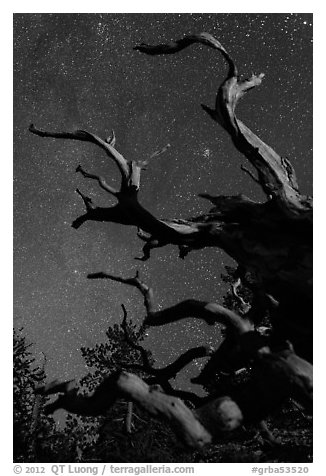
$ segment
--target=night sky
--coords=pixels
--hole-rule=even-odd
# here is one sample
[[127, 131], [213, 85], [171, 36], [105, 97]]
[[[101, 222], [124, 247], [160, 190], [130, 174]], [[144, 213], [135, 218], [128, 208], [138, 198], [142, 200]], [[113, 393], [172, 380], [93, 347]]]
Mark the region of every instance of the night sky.
[[[114, 165], [97, 146], [81, 142], [37, 137], [28, 132], [29, 123], [49, 131], [88, 130], [105, 138], [113, 128], [117, 138], [116, 148], [127, 158], [146, 158], [169, 143], [171, 148], [151, 163], [142, 178], [140, 201], [157, 216], [167, 218], [184, 218], [205, 212], [211, 207], [198, 193], [230, 195], [242, 193], [256, 200], [264, 199], [259, 187], [239, 168], [246, 160], [234, 149], [226, 132], [210, 119], [200, 107], [201, 103], [213, 107], [218, 86], [223, 81], [227, 69], [222, 57], [210, 48], [194, 45], [175, 55], [150, 57], [133, 50], [133, 46], [143, 42], [152, 44], [172, 41], [192, 33], [209, 32], [219, 40], [235, 60], [242, 76], [265, 72], [263, 84], [248, 94], [238, 107], [238, 117], [280, 154], [289, 158], [295, 167], [302, 193], [312, 194], [312, 14], [14, 14], [14, 326], [23, 328], [28, 341], [35, 343], [35, 356], [41, 360], [41, 350], [48, 356], [46, 370], [50, 378], [79, 378], [87, 372], [79, 350], [81, 346], [92, 346], [105, 340], [105, 329], [122, 319], [121, 302], [135, 322], [140, 325], [145, 313], [140, 294], [136, 289], [106, 280], [86, 280], [87, 273], [105, 271], [126, 277], [132, 276], [138, 268], [144, 280], [154, 288], [157, 306], [167, 306], [189, 297], [219, 302], [228, 288], [219, 280], [225, 264], [232, 264], [232, 260], [217, 248], [191, 252], [184, 260], [178, 259], [178, 250], [171, 246], [152, 251], [152, 258], [143, 264], [133, 258], [141, 255], [142, 242], [136, 237], [136, 229], [108, 223], [88, 222], [75, 231], [70, 223], [84, 212], [84, 204], [74, 190], [78, 187], [99, 206], [111, 206], [115, 201], [93, 181], [85, 179], [74, 170], [79, 163], [88, 171], [105, 176], [109, 183], [115, 184], [120, 178]], [[209, 343], [217, 347], [220, 331], [194, 319], [149, 330], [146, 344], [153, 352], [158, 365], [170, 362], [189, 347]]]

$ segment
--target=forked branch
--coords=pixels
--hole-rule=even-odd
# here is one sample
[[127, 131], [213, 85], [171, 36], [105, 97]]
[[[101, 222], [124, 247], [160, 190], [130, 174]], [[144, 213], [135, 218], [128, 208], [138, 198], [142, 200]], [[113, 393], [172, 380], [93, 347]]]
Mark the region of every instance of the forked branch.
[[163, 419], [168, 422], [186, 445], [192, 448], [201, 448], [237, 428], [242, 424], [259, 421], [280, 405], [287, 398], [293, 398], [310, 411], [312, 404], [312, 366], [294, 354], [292, 349], [272, 353], [268, 347], [257, 349], [255, 375], [252, 381], [233, 390], [230, 396], [220, 395], [192, 411], [178, 398], [164, 393], [155, 387], [151, 387], [138, 377], [126, 372], [119, 372], [106, 376], [102, 382], [91, 394], [85, 395], [79, 393], [76, 382], [51, 383], [38, 388], [37, 392], [45, 395], [59, 393], [59, 397], [45, 408], [50, 413], [62, 407], [70, 412], [79, 414], [92, 416], [105, 414], [118, 399], [125, 399], [134, 402], [155, 417]]
[[65, 139], [69, 139], [88, 142], [93, 143], [97, 145], [103, 149], [107, 154], [117, 165], [121, 175], [123, 185], [126, 186], [130, 179], [130, 169], [127, 160], [114, 148], [115, 140], [115, 136], [113, 132], [111, 137], [106, 140], [102, 139], [96, 135], [84, 130], [77, 130], [73, 132], [54, 132], [46, 131], [38, 129], [32, 123], [29, 128], [29, 131], [41, 137], [60, 138]]
[[128, 331], [127, 320], [127, 312], [124, 305], [122, 305], [123, 312], [124, 314], [122, 324], [126, 341], [130, 347], [140, 352], [142, 363], [127, 363], [121, 362], [122, 368], [126, 370], [138, 370], [150, 376], [143, 379], [147, 384], [154, 385], [159, 385], [164, 391], [170, 395], [176, 396], [197, 406], [201, 403], [202, 399], [192, 392], [179, 390], [174, 389], [169, 381], [175, 378], [180, 371], [195, 359], [206, 357], [212, 354], [213, 350], [210, 346], [202, 346], [190, 349], [181, 355], [173, 362], [162, 368], [155, 368], [151, 365], [147, 350], [132, 339]]
[[144, 303], [147, 313], [144, 324], [150, 326], [159, 326], [178, 321], [185, 318], [192, 317], [203, 319], [207, 324], [212, 325], [216, 323], [220, 323], [233, 329], [236, 334], [240, 335], [252, 329], [252, 323], [242, 318], [234, 312], [218, 304], [191, 299], [183, 301], [171, 307], [158, 311], [154, 311], [154, 298], [153, 291], [141, 280], [138, 271], [134, 278], [123, 278], [103, 272], [95, 273], [87, 275], [89, 279], [108, 279], [133, 286], [139, 289], [144, 298]]
[[225, 80], [218, 89], [216, 99], [215, 110], [203, 105], [204, 110], [229, 133], [236, 148], [242, 153], [258, 171], [258, 181], [267, 196], [271, 196], [286, 216], [292, 219], [312, 219], [311, 202], [310, 198], [299, 194], [297, 182], [293, 168], [288, 160], [278, 155], [272, 148], [267, 145], [237, 118], [235, 111], [239, 99], [248, 91], [261, 84], [264, 74], [254, 75], [247, 79], [240, 79], [234, 62], [229, 54], [217, 39], [207, 33], [203, 33], [196, 35], [190, 35], [169, 44], [153, 45], [142, 44], [134, 48], [148, 55], [173, 54], [195, 43], [200, 43], [210, 47], [220, 52], [228, 63], [229, 70]]

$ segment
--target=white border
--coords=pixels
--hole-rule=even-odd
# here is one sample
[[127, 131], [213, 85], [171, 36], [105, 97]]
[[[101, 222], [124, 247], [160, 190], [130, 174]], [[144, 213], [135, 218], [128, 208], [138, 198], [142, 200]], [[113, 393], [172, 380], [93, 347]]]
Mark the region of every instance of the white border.
[[[2, 385], [1, 399], [2, 419], [2, 451], [3, 474], [12, 474], [12, 366], [12, 347], [11, 343], [12, 327], [12, 260], [10, 253], [12, 246], [12, 158], [13, 154], [10, 130], [12, 130], [12, 60], [13, 42], [12, 13], [98, 13], [102, 12], [113, 13], [191, 13], [285, 13], [289, 12], [304, 13], [314, 13], [314, 181], [315, 211], [315, 236], [314, 247], [315, 283], [314, 288], [315, 294], [314, 317], [315, 326], [314, 341], [315, 348], [314, 435], [314, 461], [313, 465], [301, 464], [310, 468], [309, 474], [322, 474], [324, 450], [325, 379], [322, 348], [325, 338], [324, 310], [325, 302], [321, 298], [325, 292], [323, 288], [325, 234], [323, 224], [325, 177], [325, 152], [321, 150], [322, 139], [325, 134], [323, 121], [324, 111], [324, 84], [325, 80], [324, 65], [325, 45], [323, 41], [326, 24], [322, 1], [274, 1], [270, 3], [258, 1], [234, 2], [193, 2], [187, 1], [179, 2], [166, 0], [159, 5], [147, 2], [135, 2], [120, 0], [114, 4], [108, 1], [77, 2], [69, 1], [43, 2], [39, 1], [30, 2], [14, 0], [9, 4], [3, 5], [0, 17], [1, 25], [2, 73], [1, 96], [2, 113], [1, 117], [2, 143], [2, 199], [6, 205], [2, 207], [2, 216], [3, 224], [1, 254], [2, 271], [1, 275], [2, 307], [1, 319], [2, 323], [1, 341]], [[212, 474], [219, 468], [222, 475], [251, 474], [252, 463], [234, 464], [224, 464], [216, 469], [216, 464], [197, 464], [195, 474]], [[300, 465], [258, 464], [260, 468], [266, 467], [295, 466]]]

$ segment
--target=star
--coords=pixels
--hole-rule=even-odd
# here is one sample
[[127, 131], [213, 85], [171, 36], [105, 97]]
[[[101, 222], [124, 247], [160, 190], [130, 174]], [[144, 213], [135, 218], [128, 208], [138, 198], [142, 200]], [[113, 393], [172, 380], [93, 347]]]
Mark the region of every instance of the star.
[[[125, 304], [134, 323], [139, 327], [144, 319], [144, 307], [139, 295], [120, 283], [90, 282], [86, 274], [105, 270], [125, 277], [132, 276], [138, 267], [154, 290], [157, 306], [163, 308], [189, 297], [220, 302], [228, 287], [219, 279], [224, 265], [233, 263], [220, 249], [197, 250], [183, 260], [177, 259], [178, 251], [172, 246], [153, 251], [152, 257], [147, 263], [135, 262], [134, 257], [140, 255], [141, 246], [134, 229], [115, 224], [88, 222], [75, 231], [70, 224], [85, 211], [84, 204], [75, 190], [79, 189], [99, 206], [111, 206], [114, 202], [95, 182], [74, 173], [78, 163], [91, 172], [104, 176], [114, 186], [119, 178], [114, 165], [98, 147], [81, 142], [37, 137], [27, 132], [30, 123], [49, 130], [88, 130], [105, 138], [114, 129], [117, 149], [128, 158], [146, 158], [170, 144], [166, 151], [151, 160], [142, 178], [140, 202], [158, 217], [185, 218], [207, 212], [209, 205], [197, 193], [232, 195], [242, 193], [256, 200], [262, 199], [257, 185], [239, 168], [243, 160], [223, 130], [205, 116], [199, 104], [214, 105], [218, 85], [224, 80], [227, 68], [223, 58], [197, 44], [175, 56], [147, 57], [132, 49], [137, 44], [169, 41], [190, 33], [206, 31], [216, 36], [236, 59], [240, 74], [247, 78], [252, 71], [266, 73], [262, 85], [248, 94], [239, 105], [238, 115], [248, 126], [281, 155], [289, 157], [296, 171], [302, 193], [312, 192], [312, 14], [185, 14], [50, 14], [14, 14], [14, 126], [15, 154], [14, 158], [15, 278], [14, 314], [37, 350], [46, 352], [48, 377], [79, 377], [85, 374], [85, 366], [78, 348], [106, 341], [105, 332], [109, 326], [121, 322], [121, 303]], [[201, 322], [190, 320], [149, 330], [145, 345], [152, 349], [158, 366], [170, 361], [188, 348], [209, 342], [216, 347], [220, 341], [219, 328], [209, 329]]]

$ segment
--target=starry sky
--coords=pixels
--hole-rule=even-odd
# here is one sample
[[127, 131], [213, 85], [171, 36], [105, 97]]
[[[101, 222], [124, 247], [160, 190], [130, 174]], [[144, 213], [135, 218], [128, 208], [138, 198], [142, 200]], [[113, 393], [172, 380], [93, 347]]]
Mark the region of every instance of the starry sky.
[[[116, 184], [119, 179], [117, 171], [104, 153], [94, 145], [81, 142], [36, 137], [27, 131], [32, 121], [39, 129], [63, 131], [86, 129], [105, 138], [113, 128], [117, 137], [116, 148], [127, 158], [145, 158], [170, 143], [168, 150], [152, 162], [143, 175], [140, 202], [157, 216], [167, 218], [184, 218], [205, 212], [211, 206], [197, 194], [230, 195], [242, 193], [256, 200], [264, 200], [261, 190], [239, 167], [246, 162], [232, 145], [228, 135], [201, 110], [200, 103], [213, 107], [218, 86], [223, 81], [227, 69], [222, 57], [211, 49], [196, 44], [175, 55], [150, 57], [133, 50], [133, 46], [143, 42], [153, 44], [171, 41], [192, 33], [209, 32], [219, 40], [235, 60], [241, 75], [266, 73], [262, 85], [248, 94], [238, 107], [238, 117], [280, 154], [289, 158], [295, 167], [302, 193], [312, 194], [312, 14], [303, 14], [35, 14], [14, 14], [14, 326], [23, 327], [38, 359], [42, 351], [47, 355], [47, 371], [49, 378], [79, 378], [87, 372], [79, 350], [81, 346], [92, 346], [105, 340], [105, 331], [111, 325], [122, 320], [121, 303], [125, 305], [135, 323], [140, 324], [144, 315], [141, 297], [136, 289], [106, 280], [87, 280], [86, 274], [102, 270], [125, 277], [132, 276], [138, 268], [144, 280], [154, 288], [157, 306], [168, 306], [188, 297], [219, 302], [227, 289], [219, 278], [226, 264], [232, 264], [232, 260], [217, 248], [191, 252], [184, 260], [178, 259], [178, 250], [171, 246], [153, 251], [151, 259], [144, 263], [133, 259], [141, 254], [142, 242], [138, 239], [134, 228], [108, 223], [88, 222], [76, 231], [70, 223], [84, 212], [83, 202], [74, 190], [78, 187], [99, 206], [110, 206], [115, 202], [93, 181], [85, 179], [74, 171], [79, 163], [88, 171], [105, 176], [109, 183]], [[166, 364], [190, 347], [210, 343], [216, 347], [220, 339], [218, 326], [214, 329], [193, 318], [181, 322], [149, 330], [146, 345], [153, 353], [158, 365]]]

